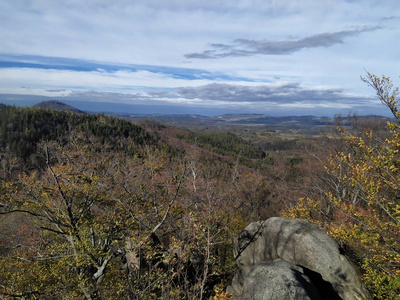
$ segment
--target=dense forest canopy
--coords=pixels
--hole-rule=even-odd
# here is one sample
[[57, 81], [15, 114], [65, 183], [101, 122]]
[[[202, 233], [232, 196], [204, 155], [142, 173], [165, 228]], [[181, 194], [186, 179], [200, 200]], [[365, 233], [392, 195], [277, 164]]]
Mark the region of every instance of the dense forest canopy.
[[13, 106], [2, 106], [0, 109], [0, 144], [3, 148], [9, 147], [10, 152], [25, 160], [37, 150], [36, 146], [40, 141], [61, 140], [66, 139], [70, 132], [84, 132], [100, 138], [102, 143], [110, 143], [115, 147], [119, 147], [120, 140], [130, 138], [135, 145], [155, 144], [157, 139], [155, 136], [151, 136], [142, 128], [127, 121], [120, 119], [103, 115], [84, 115], [63, 111], [57, 111], [49, 109], [15, 107]]

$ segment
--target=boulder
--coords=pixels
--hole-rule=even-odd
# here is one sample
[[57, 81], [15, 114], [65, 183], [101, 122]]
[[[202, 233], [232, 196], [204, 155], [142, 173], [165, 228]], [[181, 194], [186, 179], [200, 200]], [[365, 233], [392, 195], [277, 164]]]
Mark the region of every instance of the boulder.
[[272, 299], [277, 300], [286, 299], [309, 300], [320, 300], [318, 292], [307, 276], [303, 272], [302, 268], [280, 259], [278, 259], [271, 262], [261, 262], [252, 267], [249, 273], [244, 280], [242, 298], [243, 300], [266, 299]]
[[234, 251], [239, 269], [233, 280], [232, 285], [228, 288], [228, 292], [232, 293], [236, 299], [274, 299], [272, 298], [247, 298], [244, 294], [244, 286], [251, 269], [262, 262], [271, 262], [277, 259], [283, 260], [293, 265], [300, 267], [318, 291], [320, 298], [325, 299], [337, 299], [350, 300], [367, 298], [367, 293], [359, 279], [357, 271], [351, 262], [340, 253], [337, 243], [317, 226], [301, 219], [291, 219], [274, 217], [262, 222], [251, 223], [238, 237], [238, 245]]

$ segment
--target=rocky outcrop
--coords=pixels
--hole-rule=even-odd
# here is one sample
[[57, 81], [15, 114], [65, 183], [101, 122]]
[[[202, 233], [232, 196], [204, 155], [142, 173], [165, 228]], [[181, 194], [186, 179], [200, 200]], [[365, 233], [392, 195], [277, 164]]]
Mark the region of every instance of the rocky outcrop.
[[[280, 218], [271, 218], [266, 221], [253, 223], [246, 227], [244, 231], [238, 236], [238, 247], [234, 250], [239, 270], [227, 291], [233, 294], [235, 299], [332, 299], [355, 300], [368, 298], [366, 291], [359, 279], [355, 268], [347, 258], [340, 253], [339, 248], [335, 241], [327, 235], [318, 227], [304, 220]], [[276, 297], [278, 282], [281, 282], [279, 289], [283, 289], [286, 296]], [[279, 269], [279, 275], [273, 276], [274, 272]]]
[[271, 262], [262, 262], [255, 265], [246, 277], [243, 285], [242, 300], [265, 299], [275, 299], [279, 300], [284, 299], [309, 300], [315, 299], [320, 299], [318, 292], [307, 276], [303, 272], [302, 268], [280, 259], [278, 259]]

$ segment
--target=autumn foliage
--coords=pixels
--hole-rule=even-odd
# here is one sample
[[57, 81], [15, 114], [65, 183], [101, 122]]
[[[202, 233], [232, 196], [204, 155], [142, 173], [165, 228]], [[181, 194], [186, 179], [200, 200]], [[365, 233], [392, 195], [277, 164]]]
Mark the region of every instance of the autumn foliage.
[[241, 187], [253, 181], [260, 181], [260, 175], [251, 174], [240, 166], [201, 155], [196, 147], [184, 154], [177, 151], [171, 156], [170, 148], [159, 145], [142, 145], [121, 136], [121, 142], [133, 144], [133, 154], [115, 146], [118, 141], [107, 143], [90, 133], [71, 132], [65, 141], [41, 142], [37, 147], [37, 159], [41, 168], [16, 170], [13, 176], [2, 176], [0, 200], [2, 221], [13, 216], [27, 220], [27, 225], [12, 225], [22, 238], [21, 244], [14, 244], [9, 236], [2, 239], [3, 243], [8, 242], [0, 261], [1, 289], [2, 296], [11, 297], [56, 299], [97, 298], [118, 299], [199, 299], [225, 295], [223, 291], [232, 276], [235, 263], [231, 254], [232, 244], [239, 230], [245, 226], [249, 218], [256, 218], [257, 207], [253, 207], [254, 213], [241, 204]]
[[343, 248], [344, 252], [356, 262], [362, 271], [361, 276], [371, 293], [373, 299], [400, 299], [400, 123], [399, 102], [395, 99], [398, 94], [398, 89], [393, 89], [391, 81], [385, 76], [379, 77], [369, 73], [366, 78], [361, 79], [375, 89], [378, 97], [392, 112], [395, 120], [388, 122], [384, 134], [369, 129], [356, 133], [340, 128], [339, 132], [343, 142], [342, 147], [329, 157], [329, 163], [325, 166], [327, 174], [319, 196], [308, 196], [299, 200], [299, 204], [285, 213], [289, 216], [305, 218], [326, 228], [327, 232], [335, 238]]

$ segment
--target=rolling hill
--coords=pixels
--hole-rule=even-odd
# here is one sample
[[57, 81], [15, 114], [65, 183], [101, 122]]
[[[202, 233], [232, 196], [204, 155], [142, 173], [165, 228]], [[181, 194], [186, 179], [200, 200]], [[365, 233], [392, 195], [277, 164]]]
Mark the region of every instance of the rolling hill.
[[69, 111], [74, 113], [85, 114], [85, 112], [71, 106], [59, 101], [55, 100], [50, 100], [52, 101], [44, 101], [37, 104], [32, 107], [38, 108], [49, 109], [60, 111]]

